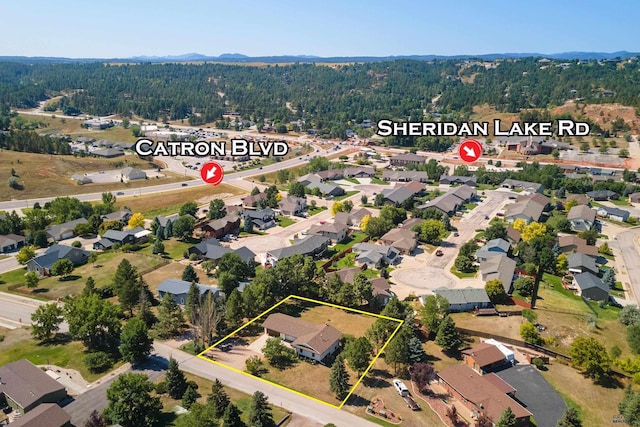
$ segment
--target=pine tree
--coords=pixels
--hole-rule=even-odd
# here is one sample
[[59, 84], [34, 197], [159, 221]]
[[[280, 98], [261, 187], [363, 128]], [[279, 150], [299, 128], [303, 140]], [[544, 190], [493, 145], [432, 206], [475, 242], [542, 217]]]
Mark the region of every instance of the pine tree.
[[414, 336], [409, 342], [408, 347], [408, 352], [409, 364], [413, 365], [413, 364], [426, 361], [426, 354], [424, 350], [421, 342], [418, 338]]
[[582, 427], [582, 423], [579, 417], [578, 411], [574, 408], [568, 408], [563, 415], [561, 419], [557, 422], [557, 427]]
[[173, 222], [169, 220], [168, 220], [164, 228], [164, 239], [167, 240], [173, 237]]
[[127, 259], [123, 259], [118, 266], [112, 283], [115, 292], [118, 297], [121, 306], [124, 310], [128, 310], [132, 313], [133, 307], [138, 303], [140, 292], [142, 288], [142, 280], [138, 275], [137, 270]]
[[156, 321], [156, 317], [151, 310], [151, 303], [149, 299], [148, 293], [146, 289], [142, 289], [139, 297], [138, 312], [137, 317], [141, 319], [149, 329], [153, 326]]
[[185, 376], [183, 372], [179, 368], [178, 362], [174, 358], [170, 358], [166, 375], [167, 391], [170, 397], [174, 399], [181, 399], [185, 393], [187, 388], [187, 384]]
[[212, 405], [215, 414], [218, 418], [222, 416], [227, 408], [230, 404], [230, 400], [228, 396], [223, 387], [222, 383], [221, 383], [217, 378], [212, 386], [211, 392], [208, 396], [208, 404]]
[[507, 407], [501, 414], [498, 420], [495, 425], [497, 427], [515, 427], [517, 424], [517, 420], [513, 412], [510, 407]]
[[448, 351], [457, 351], [462, 346], [463, 342], [455, 326], [455, 324], [449, 315], [445, 316], [440, 325], [435, 339], [436, 344], [443, 348], [443, 350]]
[[152, 247], [152, 253], [155, 254], [160, 254], [164, 253], [165, 249], [164, 245], [160, 239], [156, 239]]
[[237, 407], [233, 404], [229, 404], [226, 409], [223, 416], [223, 422], [222, 427], [243, 427], [246, 425], [242, 421], [240, 417], [240, 412]]
[[96, 292], [95, 285], [95, 280], [90, 275], [87, 280], [85, 286], [82, 291], [82, 296], [88, 296]]
[[155, 231], [155, 236], [157, 240], [164, 240], [165, 236], [163, 227], [162, 227], [158, 225]]
[[191, 284], [187, 296], [185, 310], [190, 322], [193, 323], [195, 322], [195, 316], [197, 312], [197, 308], [201, 302], [201, 298], [199, 289], [195, 282], [191, 282]]
[[267, 398], [261, 391], [256, 391], [253, 395], [253, 397], [250, 409], [249, 420], [249, 424], [253, 427], [274, 427], [275, 423], [272, 416], [270, 407], [268, 405]]
[[199, 283], [199, 279], [197, 274], [194, 268], [191, 264], [188, 264], [183, 271], [182, 278], [183, 281], [190, 282], [194, 282]]
[[614, 269], [610, 268], [605, 270], [603, 276], [602, 280], [610, 289], [615, 288], [616, 283], [615, 282], [615, 274]]
[[158, 309], [158, 321], [155, 326], [155, 328], [160, 336], [164, 338], [172, 337], [177, 334], [184, 323], [184, 319], [180, 308], [170, 294], [165, 294]]
[[182, 397], [182, 406], [187, 409], [190, 409], [193, 404], [197, 400], [198, 394], [195, 388], [190, 384], [189, 384], [186, 389]]
[[333, 363], [331, 367], [330, 376], [330, 391], [335, 394], [338, 400], [343, 400], [347, 393], [349, 388], [348, 382], [349, 380], [349, 376], [347, 372], [345, 367], [344, 360], [341, 356], [338, 356]]

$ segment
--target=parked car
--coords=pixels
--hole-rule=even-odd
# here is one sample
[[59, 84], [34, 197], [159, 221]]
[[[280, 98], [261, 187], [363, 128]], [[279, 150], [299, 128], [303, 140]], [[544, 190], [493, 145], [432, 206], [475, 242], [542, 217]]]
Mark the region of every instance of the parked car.
[[443, 251], [439, 249], [437, 251], [436, 249], [435, 255], [438, 256], [443, 256]]

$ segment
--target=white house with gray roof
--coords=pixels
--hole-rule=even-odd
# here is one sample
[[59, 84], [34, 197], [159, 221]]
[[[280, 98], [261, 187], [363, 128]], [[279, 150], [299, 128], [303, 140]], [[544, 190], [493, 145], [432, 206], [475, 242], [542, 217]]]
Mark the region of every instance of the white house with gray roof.
[[[191, 284], [190, 282], [177, 279], [166, 279], [160, 283], [157, 289], [160, 300], [167, 294], [173, 297], [174, 301], [178, 304], [184, 305], [187, 301], [187, 297]], [[219, 298], [224, 295], [217, 287], [204, 285], [196, 283], [197, 286], [202, 297], [206, 296], [207, 293], [212, 293], [215, 298]]]
[[490, 257], [501, 255], [507, 255], [509, 251], [510, 247], [509, 242], [501, 238], [497, 238], [489, 241], [481, 248], [476, 252], [476, 257], [479, 262], [487, 261]]
[[[484, 288], [474, 288], [470, 287], [459, 289], [451, 289], [442, 287], [435, 289], [432, 291], [434, 295], [439, 295], [447, 299], [449, 303], [449, 312], [459, 312], [472, 311], [476, 309], [487, 308], [491, 306], [491, 302]], [[426, 295], [424, 295], [419, 298], [423, 306]]]

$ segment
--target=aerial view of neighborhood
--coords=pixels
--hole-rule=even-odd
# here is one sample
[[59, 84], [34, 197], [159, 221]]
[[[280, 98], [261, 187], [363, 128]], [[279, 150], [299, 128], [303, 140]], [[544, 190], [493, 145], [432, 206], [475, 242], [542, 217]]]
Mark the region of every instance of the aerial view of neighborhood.
[[[293, 5], [251, 10], [212, 4], [188, 13], [191, 29], [140, 35], [138, 19], [177, 24], [176, 10], [147, 2], [80, 7], [65, 0], [49, 12], [30, 0], [1, 8], [13, 44], [0, 47], [0, 426], [23, 427], [276, 427], [443, 426], [454, 427], [590, 427], [640, 424], [640, 56], [637, 36], [627, 32], [638, 5], [614, 22], [589, 5], [558, 7], [554, 18], [539, 10], [515, 24], [512, 12], [463, 1], [475, 21], [503, 18], [505, 23], [479, 34], [461, 35], [445, 23], [459, 6], [412, 4], [416, 12], [391, 25], [385, 5]], [[537, 40], [520, 32], [542, 16], [560, 32]], [[227, 22], [210, 28], [206, 16], [234, 15], [247, 33]], [[592, 23], [603, 30], [602, 40], [580, 33]], [[74, 26], [74, 36], [62, 41], [62, 26]], [[32, 31], [27, 35], [20, 21], [34, 16]], [[166, 56], [176, 50], [218, 53]], [[416, 19], [443, 16], [424, 28]], [[77, 24], [75, 13], [92, 20]], [[353, 20], [371, 20], [371, 29]]]

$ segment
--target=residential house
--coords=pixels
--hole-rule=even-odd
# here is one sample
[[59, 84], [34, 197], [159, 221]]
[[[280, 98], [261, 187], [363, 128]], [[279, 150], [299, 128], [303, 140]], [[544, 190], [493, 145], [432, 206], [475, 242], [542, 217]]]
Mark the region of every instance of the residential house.
[[308, 231], [308, 235], [313, 235], [322, 236], [327, 238], [333, 243], [339, 243], [346, 239], [349, 233], [349, 229], [347, 225], [343, 223], [339, 222], [335, 222], [331, 224], [314, 224]]
[[415, 195], [420, 195], [424, 194], [425, 189], [425, 185], [424, 184], [419, 182], [420, 181], [410, 181], [406, 183], [396, 183], [395, 187], [393, 188], [397, 188], [402, 187], [410, 189], [413, 193]]
[[472, 368], [475, 371], [482, 375], [496, 370], [507, 365], [507, 360], [504, 355], [497, 346], [486, 343], [479, 343], [468, 349], [462, 351], [463, 360], [465, 364]]
[[398, 167], [403, 167], [409, 165], [414, 165], [425, 164], [427, 159], [426, 157], [411, 153], [406, 153], [404, 154], [399, 154], [391, 157], [390, 162], [391, 166]]
[[579, 205], [589, 205], [589, 198], [584, 194], [572, 194], [568, 196], [567, 197], [567, 202], [573, 200], [575, 200], [578, 204]]
[[349, 213], [350, 217], [351, 225], [355, 228], [359, 229], [362, 220], [366, 215], [370, 218], [374, 216], [372, 211], [369, 210], [365, 208], [361, 208], [359, 209], [353, 210]]
[[581, 253], [572, 253], [567, 256], [568, 266], [568, 271], [575, 274], [580, 273], [589, 272], [595, 275], [599, 275], [600, 270], [594, 258], [585, 254]]
[[85, 264], [88, 260], [89, 252], [82, 249], [66, 245], [54, 244], [47, 249], [44, 254], [33, 258], [27, 262], [27, 269], [29, 272], [34, 271], [38, 272], [42, 276], [47, 276], [51, 274], [51, 269], [55, 262], [64, 258], [71, 260], [75, 266]]
[[543, 193], [544, 189], [542, 184], [510, 179], [505, 179], [501, 185], [503, 188], [507, 188], [517, 190], [522, 190], [523, 192], [534, 193]]
[[549, 206], [550, 199], [547, 197], [539, 193], [532, 193], [534, 194], [519, 196], [514, 203], [507, 205], [505, 215], [507, 222], [511, 223], [517, 219], [523, 219], [527, 224], [540, 221], [543, 213]]
[[448, 191], [447, 194], [453, 195], [459, 198], [464, 202], [471, 202], [477, 198], [477, 190], [467, 185], [461, 185]]
[[176, 220], [179, 219], [179, 214], [172, 214], [174, 215], [166, 216], [156, 216], [153, 221], [155, 223], [160, 227], [164, 229], [164, 227], [166, 227], [169, 222], [175, 223]]
[[596, 190], [594, 191], [586, 192], [586, 196], [591, 200], [598, 201], [605, 201], [613, 199], [618, 199], [619, 195], [615, 192], [610, 190]]
[[316, 172], [316, 176], [317, 174], [322, 180], [323, 181], [332, 180], [330, 181], [343, 179], [343, 173], [341, 169], [327, 169], [329, 170], [325, 170]]
[[303, 212], [307, 209], [307, 199], [293, 196], [287, 196], [278, 203], [278, 207], [282, 213], [282, 215], [291, 216], [301, 216]]
[[109, 221], [116, 220], [121, 221], [123, 225], [127, 225], [129, 220], [132, 216], [132, 212], [127, 208], [123, 209], [125, 210], [121, 210], [107, 214], [102, 216], [103, 221]]
[[93, 182], [91, 178], [85, 175], [81, 174], [73, 174], [71, 177], [72, 180], [81, 185], [88, 184]]
[[206, 259], [214, 261], [218, 261], [224, 254], [234, 252], [229, 248], [220, 246], [220, 241], [214, 238], [210, 238], [202, 241], [188, 249], [189, 255], [194, 254], [200, 259]]
[[353, 250], [356, 254], [356, 261], [357, 265], [367, 265], [368, 268], [380, 268], [383, 264], [394, 265], [398, 263], [400, 258], [400, 252], [395, 248], [391, 246], [366, 243], [359, 243], [353, 246]]
[[597, 208], [596, 213], [599, 216], [622, 222], [626, 222], [629, 218], [631, 212], [618, 208], [605, 206], [601, 206]]
[[[439, 295], [447, 299], [449, 306], [448, 310], [451, 312], [462, 312], [491, 307], [491, 302], [484, 288], [475, 288], [469, 287], [457, 289], [451, 289], [442, 287], [432, 290], [434, 295]], [[424, 305], [424, 296], [422, 296], [421, 301]]]
[[382, 178], [385, 181], [393, 181], [406, 182], [415, 181], [423, 183], [429, 182], [429, 178], [427, 172], [423, 171], [383, 171]]
[[[106, 231], [102, 236], [102, 240], [108, 240], [112, 242], [120, 245], [142, 243], [152, 232], [141, 227], [137, 227], [133, 229], [124, 229], [120, 231], [111, 229]], [[94, 249], [105, 249], [96, 246], [99, 241], [94, 244]]]
[[392, 247], [398, 250], [402, 255], [411, 255], [417, 246], [417, 233], [410, 229], [402, 228], [394, 228], [385, 234], [379, 239], [378, 243]]
[[629, 202], [632, 203], [640, 203], [640, 192], [636, 192], [636, 193], [629, 194]]
[[460, 198], [448, 193], [446, 193], [418, 206], [417, 205], [417, 209], [425, 209], [434, 208], [439, 210], [449, 216], [452, 216], [463, 206], [464, 202]]
[[609, 301], [609, 288], [600, 278], [587, 271], [579, 274], [574, 275], [573, 284], [577, 289], [577, 294], [580, 296], [590, 300], [599, 301]]
[[248, 248], [244, 246], [243, 246], [236, 249], [235, 248], [235, 253], [245, 262], [250, 265], [255, 266], [256, 264], [256, 255], [253, 251]]
[[254, 195], [252, 195], [242, 198], [242, 203], [244, 208], [253, 209], [255, 209], [260, 201], [265, 201], [265, 203], [267, 199], [267, 195], [266, 192], [261, 192]]
[[63, 400], [67, 397], [67, 393], [63, 385], [62, 385], [26, 359], [23, 359], [0, 366], [0, 400], [6, 401], [8, 405], [20, 414], [25, 414], [42, 404], [51, 403], [55, 404]]
[[354, 178], [373, 178], [375, 175], [375, 168], [369, 167], [356, 167], [354, 168], [345, 168], [343, 172], [345, 177]]
[[146, 179], [147, 177], [146, 172], [143, 171], [139, 169], [131, 167], [127, 167], [121, 170], [121, 178], [125, 181], [129, 181], [141, 179]]
[[87, 220], [84, 218], [80, 218], [78, 219], [60, 224], [50, 226], [45, 230], [48, 237], [54, 241], [58, 241], [70, 238], [77, 236], [74, 231], [75, 227], [79, 224], [86, 224]]
[[406, 220], [398, 226], [401, 227], [407, 230], [413, 230], [416, 226], [420, 227], [425, 220], [425, 219], [415, 217], [417, 218], [410, 218]]
[[384, 196], [384, 203], [397, 206], [411, 200], [415, 193], [411, 189], [404, 186], [387, 189], [382, 190], [381, 194]]
[[296, 239], [291, 246], [269, 250], [266, 254], [266, 263], [274, 265], [281, 259], [295, 255], [310, 256], [316, 258], [325, 252], [330, 241], [328, 238], [322, 236], [310, 235], [300, 239]]
[[363, 272], [363, 268], [359, 267], [352, 267], [354, 268], [349, 268], [338, 270], [332, 273], [328, 274], [329, 275], [333, 274], [337, 274], [343, 283], [353, 283], [356, 275]]
[[[196, 234], [205, 238], [214, 238], [219, 239], [228, 234], [236, 234], [239, 230], [241, 218], [237, 213], [227, 214], [227, 215], [220, 219], [210, 220], [196, 225], [195, 230]], [[246, 212], [252, 212], [251, 210]]]
[[332, 326], [326, 323], [320, 324], [311, 323], [282, 313], [275, 313], [268, 316], [264, 321], [262, 325], [266, 334], [273, 336], [278, 336], [291, 345], [298, 355], [314, 360], [321, 363], [326, 357], [335, 353], [338, 349], [340, 345], [340, 340], [343, 334], [338, 330]]
[[514, 414], [517, 426], [529, 426], [532, 414], [514, 399], [516, 390], [493, 373], [481, 375], [465, 364], [457, 364], [441, 370], [437, 374], [440, 383], [445, 389], [451, 395], [473, 413], [476, 417], [481, 414], [490, 419], [493, 423], [497, 422], [503, 412], [509, 407]]
[[315, 184], [319, 184], [323, 182], [323, 180], [319, 175], [312, 173], [313, 174], [309, 174], [299, 177], [296, 181], [301, 183], [306, 187], [310, 187], [311, 189], [310, 185]]
[[0, 235], [0, 253], [5, 253], [9, 252], [14, 251], [24, 246], [25, 242], [25, 237], [15, 234], [9, 234], [5, 235]]
[[259, 210], [253, 210], [245, 211], [244, 215], [245, 219], [248, 218], [253, 222], [254, 227], [260, 230], [265, 230], [276, 226], [275, 215], [275, 211], [270, 208]]
[[477, 184], [477, 176], [471, 176], [469, 177], [465, 176], [456, 176], [442, 175], [439, 180], [439, 184], [461, 184], [475, 187]]
[[305, 187], [312, 191], [317, 187], [319, 192], [325, 196], [340, 196], [345, 194], [345, 190], [341, 187], [335, 184], [328, 184], [324, 182], [324, 179], [317, 174], [309, 174], [298, 178], [298, 182], [302, 183]]
[[[159, 284], [157, 288], [159, 299], [162, 299], [167, 294], [171, 296], [177, 304], [184, 305], [187, 303], [187, 298], [191, 284], [190, 282], [176, 279], [165, 279]], [[224, 294], [216, 288], [218, 287], [203, 285], [196, 283], [201, 296], [204, 297], [207, 293], [211, 293], [216, 299], [221, 297]]]
[[71, 416], [55, 403], [44, 403], [39, 405], [34, 409], [16, 419], [11, 423], [11, 427], [72, 427]]
[[511, 226], [508, 226], [506, 230], [507, 234], [507, 239], [513, 248], [514, 247], [521, 241], [521, 233], [520, 231], [515, 229]]
[[95, 156], [106, 158], [112, 158], [125, 155], [124, 154], [124, 150], [120, 147], [115, 147], [111, 148], [108, 148], [91, 151], [91, 154]]
[[595, 246], [587, 245], [586, 240], [579, 237], [575, 235], [567, 235], [565, 236], [561, 236], [558, 240], [558, 248], [561, 253], [568, 254], [576, 252], [582, 253], [588, 255], [592, 257], [598, 257], [598, 248]]
[[335, 216], [334, 217], [334, 223], [340, 223], [352, 228], [354, 228], [353, 225], [353, 220], [350, 214], [351, 213], [343, 212], [337, 212]]
[[370, 281], [372, 286], [373, 294], [374, 299], [379, 307], [383, 307], [387, 305], [390, 300], [396, 296], [394, 292], [390, 288], [390, 284], [386, 279], [382, 278], [376, 278]]
[[501, 238], [497, 238], [489, 241], [482, 247], [476, 252], [476, 257], [479, 262], [487, 261], [490, 258], [494, 256], [507, 255], [509, 251], [510, 247], [509, 242]]
[[592, 209], [585, 205], [579, 205], [577, 206], [573, 206], [567, 214], [567, 218], [571, 224], [571, 229], [574, 231], [584, 231], [592, 229], [595, 223], [596, 211]]
[[518, 400], [526, 409], [532, 413], [537, 426], [556, 426], [559, 420], [567, 410], [567, 406], [563, 399], [559, 394], [546, 380], [535, 366], [528, 364], [519, 364], [494, 373], [504, 381], [517, 389], [517, 396]]
[[506, 293], [510, 293], [516, 265], [515, 261], [505, 255], [500, 255], [498, 256], [490, 257], [487, 261], [481, 262], [479, 267], [482, 280], [486, 282], [493, 280], [497, 280], [501, 281]]

